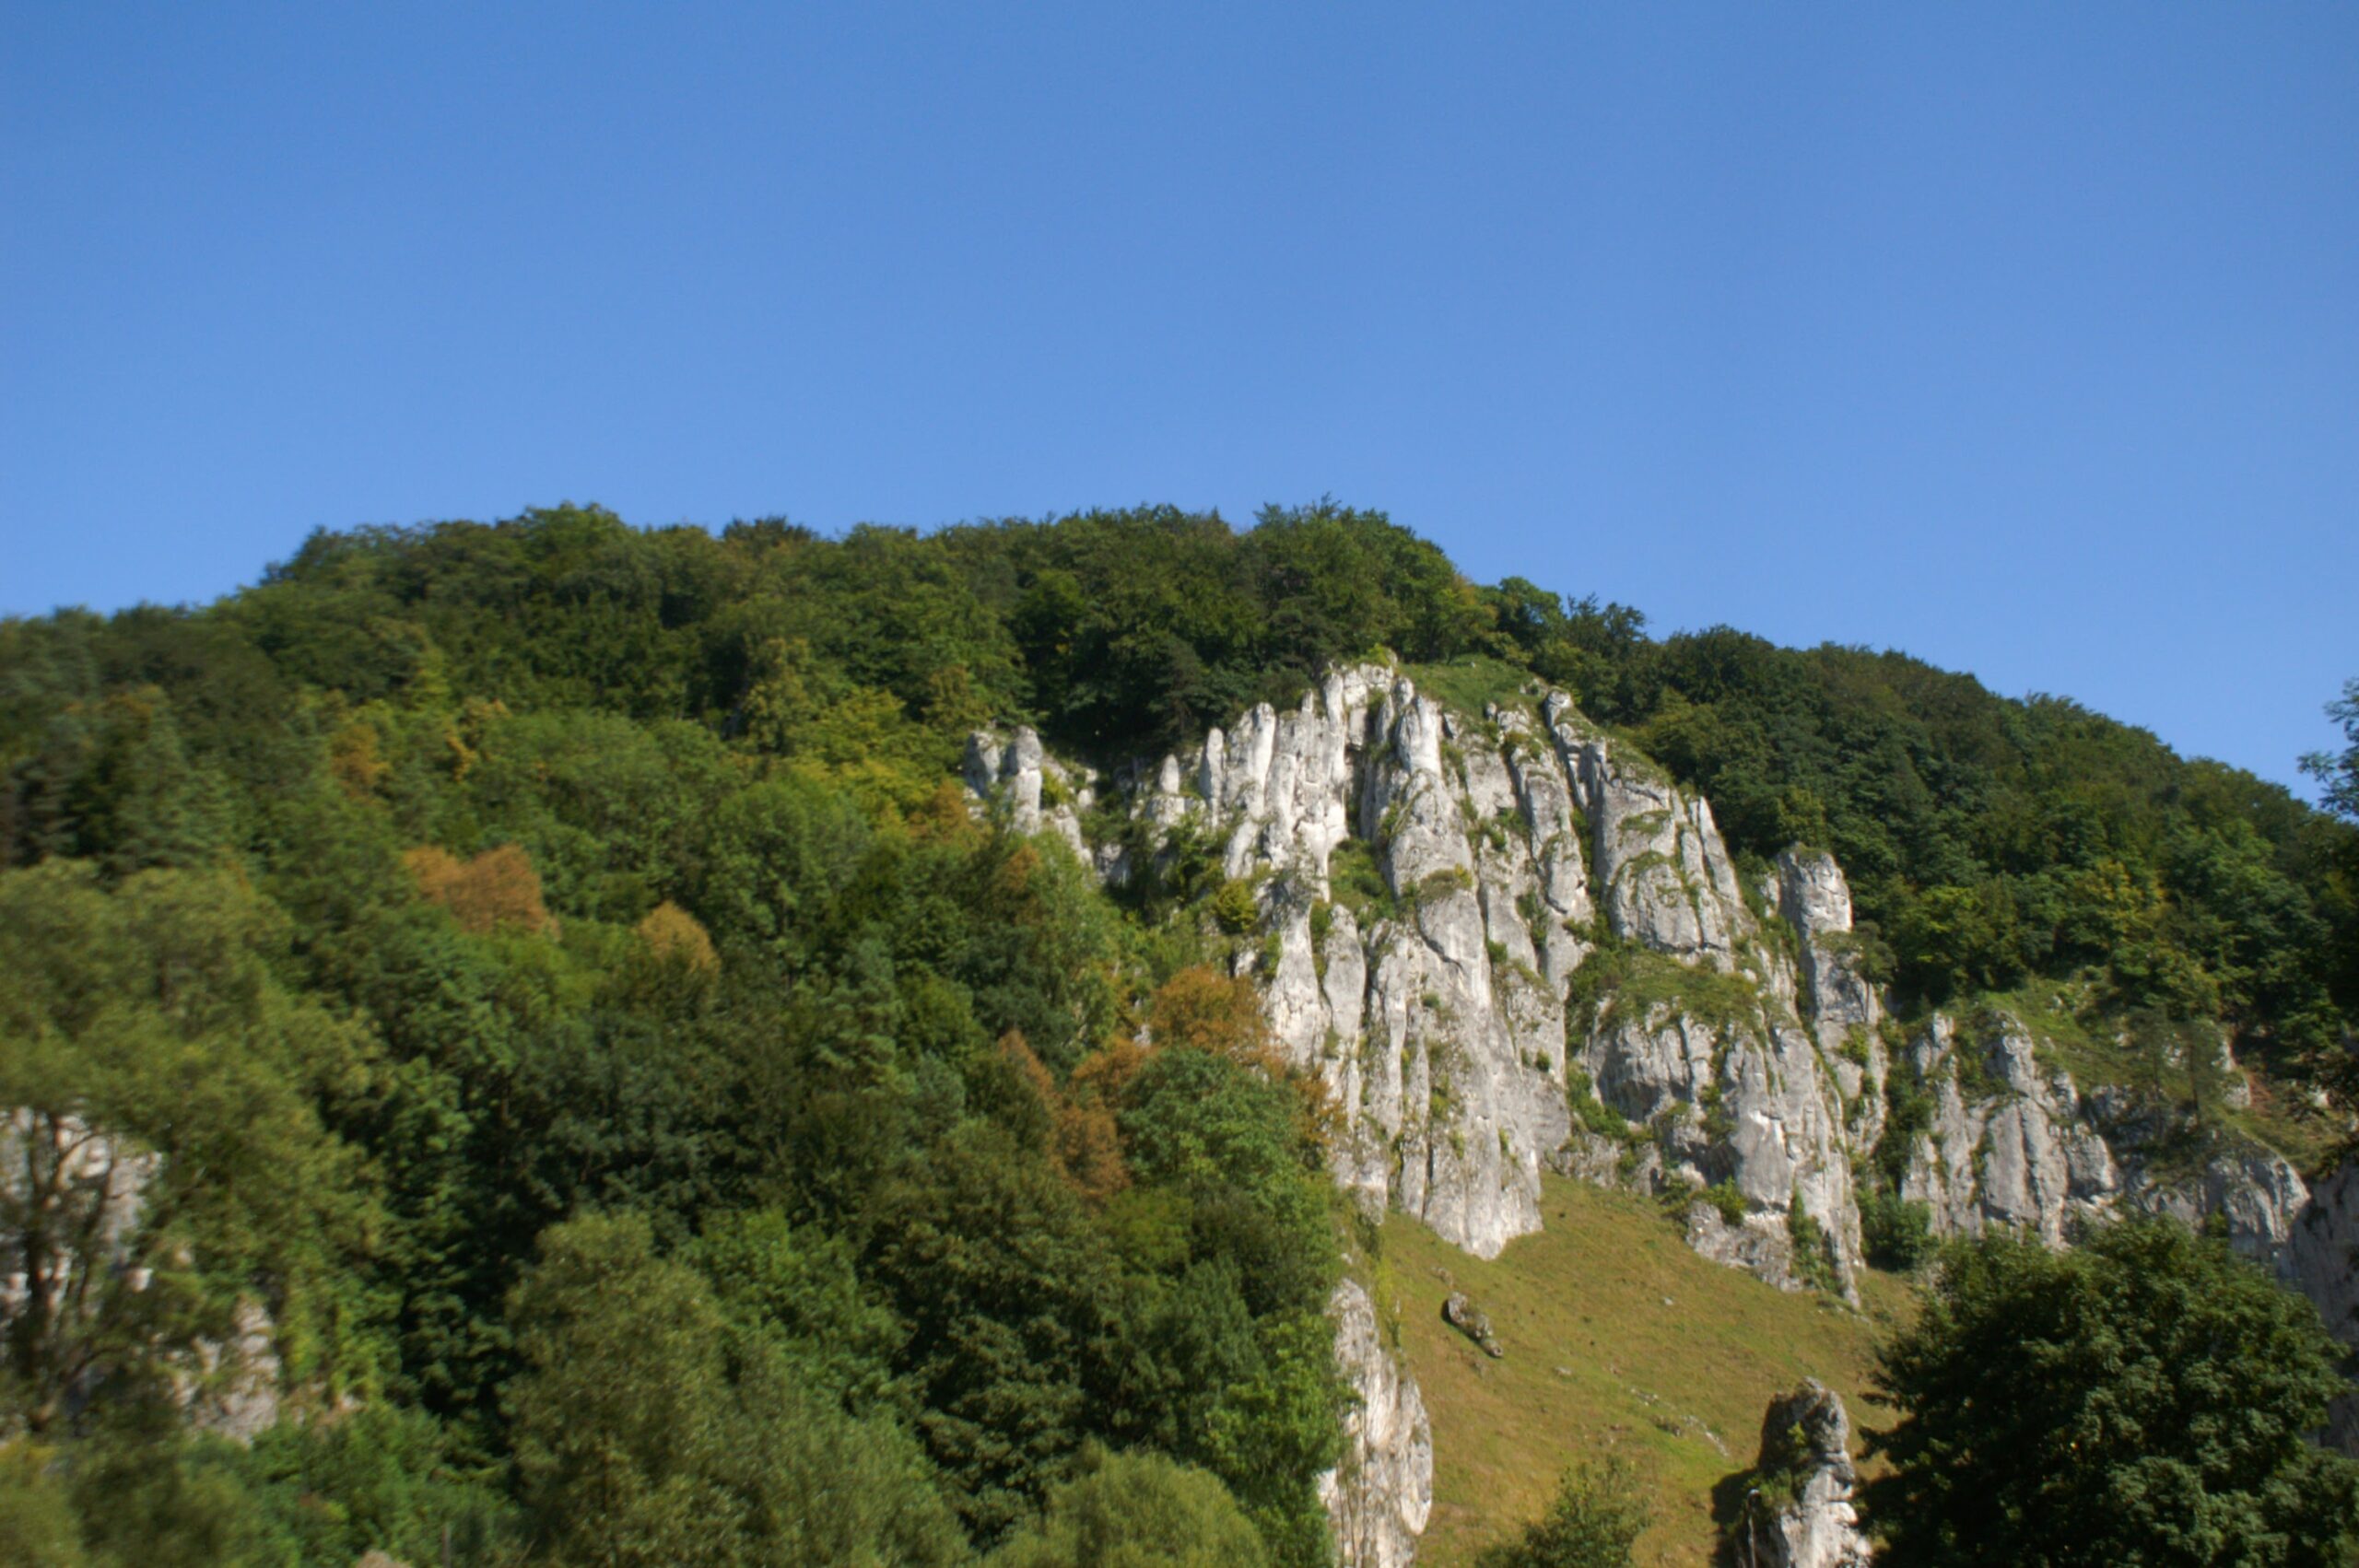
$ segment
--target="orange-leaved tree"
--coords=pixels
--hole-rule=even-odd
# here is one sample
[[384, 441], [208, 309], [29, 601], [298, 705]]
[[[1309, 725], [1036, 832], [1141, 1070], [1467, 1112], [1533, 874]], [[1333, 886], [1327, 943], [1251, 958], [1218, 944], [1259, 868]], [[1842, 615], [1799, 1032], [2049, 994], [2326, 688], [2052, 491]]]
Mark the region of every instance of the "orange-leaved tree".
[[1324, 1082], [1315, 1074], [1294, 1071], [1286, 1062], [1262, 1012], [1259, 991], [1249, 977], [1222, 975], [1202, 965], [1177, 972], [1151, 996], [1147, 1010], [1149, 1036], [1156, 1048], [1192, 1048], [1227, 1059], [1292, 1085], [1299, 1097], [1305, 1128], [1322, 1147], [1332, 1147], [1342, 1115]]
[[464, 862], [434, 845], [405, 851], [404, 861], [417, 880], [421, 896], [448, 909], [461, 928], [480, 936], [506, 927], [532, 933], [556, 935], [557, 923], [544, 905], [540, 880], [523, 848], [511, 843], [487, 849]]

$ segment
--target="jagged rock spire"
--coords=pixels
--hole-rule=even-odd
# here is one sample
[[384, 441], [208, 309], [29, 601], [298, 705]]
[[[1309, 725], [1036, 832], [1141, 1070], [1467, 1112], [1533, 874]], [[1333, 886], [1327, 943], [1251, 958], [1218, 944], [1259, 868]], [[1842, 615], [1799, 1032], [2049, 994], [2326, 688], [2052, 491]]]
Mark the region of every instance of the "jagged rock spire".
[[1772, 1400], [1766, 1412], [1755, 1483], [1744, 1503], [1730, 1546], [1736, 1568], [1867, 1568], [1873, 1558], [1851, 1500], [1857, 1478], [1848, 1449], [1850, 1425], [1840, 1398], [1814, 1380], [1805, 1380], [1800, 1387]]

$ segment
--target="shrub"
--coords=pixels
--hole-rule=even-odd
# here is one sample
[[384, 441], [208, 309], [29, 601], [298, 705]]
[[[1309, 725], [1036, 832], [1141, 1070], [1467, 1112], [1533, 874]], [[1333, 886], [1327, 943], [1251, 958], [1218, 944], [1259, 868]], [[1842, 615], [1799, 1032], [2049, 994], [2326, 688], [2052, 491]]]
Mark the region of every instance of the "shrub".
[[1732, 1181], [1725, 1179], [1704, 1188], [1695, 1196], [1695, 1200], [1706, 1202], [1717, 1210], [1723, 1221], [1732, 1227], [1742, 1225], [1749, 1211], [1748, 1202]]
[[1421, 904], [1437, 902], [1459, 894], [1471, 891], [1474, 884], [1472, 874], [1461, 867], [1447, 867], [1429, 873], [1419, 884], [1416, 890], [1416, 899]]
[[1041, 1517], [1018, 1530], [987, 1561], [988, 1568], [1261, 1568], [1269, 1561], [1259, 1534], [1216, 1476], [1145, 1451], [1111, 1455], [1094, 1451], [1083, 1457], [1084, 1474], [1050, 1491]]
[[1394, 915], [1395, 899], [1377, 862], [1374, 851], [1367, 841], [1352, 837], [1338, 845], [1329, 858], [1330, 885], [1334, 901], [1350, 909], [1364, 926]]
[[1630, 1568], [1634, 1541], [1651, 1521], [1649, 1508], [1634, 1492], [1634, 1480], [1626, 1466], [1617, 1459], [1579, 1466], [1566, 1473], [1545, 1515], [1527, 1526], [1519, 1537], [1485, 1547], [1475, 1558], [1477, 1568]]
[[1931, 1210], [1922, 1201], [1904, 1200], [1892, 1192], [1878, 1190], [1866, 1193], [1860, 1206], [1862, 1240], [1869, 1260], [1878, 1267], [1899, 1271], [1911, 1271], [1928, 1261], [1938, 1248], [1931, 1228]]
[[1795, 1274], [1814, 1288], [1834, 1293], [1840, 1289], [1840, 1277], [1831, 1235], [1797, 1199], [1789, 1211], [1788, 1223]]
[[1244, 880], [1232, 878], [1222, 883], [1211, 898], [1211, 910], [1215, 921], [1223, 930], [1235, 935], [1250, 930], [1258, 919], [1258, 907], [1251, 884]]

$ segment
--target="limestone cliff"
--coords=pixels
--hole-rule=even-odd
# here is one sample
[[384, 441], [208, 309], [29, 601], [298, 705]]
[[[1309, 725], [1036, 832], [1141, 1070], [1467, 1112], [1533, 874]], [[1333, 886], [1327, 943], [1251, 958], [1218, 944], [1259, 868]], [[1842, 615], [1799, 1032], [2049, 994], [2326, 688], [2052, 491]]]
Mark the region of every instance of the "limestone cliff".
[[1931, 1125], [1912, 1136], [1900, 1196], [1928, 1204], [1935, 1235], [1976, 1234], [1994, 1224], [2024, 1228], [2061, 1246], [2078, 1223], [2125, 1213], [2169, 1213], [2193, 1225], [2217, 1223], [2237, 1251], [2294, 1281], [2296, 1264], [2288, 1247], [2310, 1195], [2303, 1177], [2283, 1156], [2249, 1141], [2224, 1135], [2210, 1140], [2192, 1157], [2174, 1153], [2181, 1127], [2118, 1088], [2103, 1086], [2083, 1094], [2065, 1070], [2042, 1065], [2036, 1040], [2017, 1019], [2002, 1012], [1969, 1024], [1935, 1013], [1907, 1047], [1911, 1069], [1932, 1095]]
[[[1788, 943], [1763, 931], [1707, 805], [1585, 722], [1561, 693], [1473, 716], [1446, 710], [1393, 669], [1369, 664], [1334, 671], [1286, 712], [1262, 705], [1186, 755], [1168, 755], [1117, 782], [1119, 807], [1146, 836], [1126, 847], [1086, 840], [1081, 813], [1098, 802], [1097, 778], [1050, 758], [1030, 731], [973, 737], [966, 772], [970, 790], [1022, 832], [1053, 831], [1109, 881], [1148, 872], [1131, 860], [1209, 843], [1223, 877], [1250, 890], [1257, 929], [1234, 961], [1260, 981], [1272, 1030], [1295, 1066], [1324, 1079], [1343, 1114], [1335, 1176], [1373, 1213], [1396, 1206], [1483, 1258], [1539, 1225], [1542, 1168], [1600, 1168], [1614, 1179], [1690, 1188], [1731, 1182], [1752, 1205], [1742, 1246], [1706, 1248], [1789, 1286], [1822, 1270], [1795, 1266], [1788, 1217], [1799, 1206], [1822, 1218], [1825, 1268], [1846, 1291], [1860, 1246], [1845, 1141], [1846, 1094], [1825, 1063], [1817, 1037], [1873, 1015], [1837, 951], [1848, 903], [1797, 902], [1811, 968], [1807, 1022]], [[1364, 1568], [1407, 1563], [1430, 1502], [1431, 1446], [1414, 1383], [1380, 1343], [1365, 1295], [1348, 1284], [1336, 1299], [1338, 1360], [1362, 1399], [1328, 1498], [1344, 1562]], [[1577, 977], [1604, 954], [1614, 980], [1574, 999]]]
[[[2293, 1228], [2287, 1250], [2294, 1280], [2317, 1306], [2329, 1330], [2346, 1345], [2359, 1351], [2359, 1162], [2346, 1163], [2319, 1180]], [[2359, 1455], [2359, 1391], [2336, 1401], [2330, 1410], [2327, 1440], [2347, 1453]]]
[[1036, 732], [1021, 728], [1006, 743], [980, 731], [969, 738], [963, 769], [967, 788], [979, 798], [988, 798], [1007, 813], [1009, 825], [1019, 834], [1054, 833], [1086, 860], [1092, 855], [1080, 826], [1080, 814], [1095, 803], [1095, 778], [1087, 769], [1072, 769], [1048, 756]]
[[[1848, 1098], [1820, 1042], [1873, 1016], [1874, 1004], [1837, 951], [1848, 895], [1797, 895], [1799, 944], [1765, 932], [1705, 803], [1587, 723], [1560, 692], [1473, 715], [1447, 710], [1390, 667], [1338, 668], [1285, 713], [1266, 706], [1130, 778], [1123, 807], [1165, 846], [1181, 832], [1214, 843], [1225, 875], [1252, 888], [1262, 940], [1239, 946], [1237, 963], [1261, 979], [1273, 1028], [1294, 1064], [1326, 1080], [1344, 1115], [1336, 1176], [1373, 1211], [1397, 1206], [1483, 1258], [1537, 1226], [1543, 1166], [1614, 1170], [1617, 1178], [1668, 1187], [1731, 1183], [1752, 1207], [1748, 1261], [1782, 1283], [1823, 1270], [1792, 1266], [1787, 1217], [1798, 1207], [1813, 1216], [1834, 1279], [1847, 1282], [1860, 1253], [1845, 1129]], [[1005, 801], [1015, 820], [1039, 820], [1057, 768], [1022, 730], [1008, 740], [979, 735], [970, 747], [969, 784]], [[1575, 997], [1577, 975], [1609, 949], [1611, 981]], [[1113, 877], [1135, 868], [1086, 842], [1080, 851]], [[1790, 947], [1811, 955], [1808, 983], [1797, 977]]]
[[[1542, 1168], [1661, 1191], [1715, 1190], [1686, 1220], [1693, 1246], [1785, 1287], [1817, 1281], [1848, 1294], [1863, 1253], [1854, 1176], [1885, 1139], [1891, 1061], [1884, 1001], [1865, 969], [1844, 874], [1830, 854], [1792, 848], [1746, 890], [1705, 802], [1586, 721], [1565, 694], [1533, 688], [1477, 716], [1443, 708], [1391, 666], [1336, 668], [1289, 710], [1261, 706], [1192, 751], [1133, 769], [1109, 798], [1160, 858], [1180, 838], [1211, 845], [1224, 876], [1251, 890], [1259, 930], [1234, 960], [1261, 981], [1272, 1027], [1296, 1066], [1325, 1079], [1344, 1114], [1335, 1175], [1372, 1212], [1397, 1206], [1483, 1258], [1537, 1225]], [[1967, 1024], [1936, 1013], [1906, 1036], [1906, 1070], [1932, 1099], [1929, 1125], [1898, 1132], [1899, 1197], [1925, 1205], [1936, 1235], [2022, 1225], [2060, 1245], [2081, 1218], [2142, 1211], [2222, 1223], [2239, 1249], [2294, 1278], [2286, 1247], [2308, 1192], [2291, 1164], [2264, 1147], [2220, 1141], [2193, 1164], [2165, 1157], [2175, 1130], [2117, 1089], [2083, 1092], [2021, 1022], [2001, 1013]], [[1024, 831], [1053, 831], [1111, 881], [1144, 872], [1121, 848], [1087, 841], [1081, 814], [1101, 800], [1097, 777], [1050, 758], [1030, 731], [973, 738], [967, 780]]]

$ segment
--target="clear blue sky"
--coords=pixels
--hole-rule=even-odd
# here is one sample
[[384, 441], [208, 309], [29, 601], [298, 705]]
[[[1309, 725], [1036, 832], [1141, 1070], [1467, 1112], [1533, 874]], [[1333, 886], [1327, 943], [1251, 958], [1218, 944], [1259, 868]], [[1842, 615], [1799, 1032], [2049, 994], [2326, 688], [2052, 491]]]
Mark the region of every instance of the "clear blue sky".
[[648, 522], [781, 513], [826, 530], [1166, 499], [1229, 514], [1325, 493], [1391, 511], [1487, 581], [1510, 573], [1640, 605], [1659, 631], [1727, 622], [1789, 642], [1896, 645], [2015, 693], [2056, 691], [2278, 779], [2332, 735], [2318, 709], [2359, 663], [2359, 6], [70, 6], [0, 0], [0, 611], [212, 598], [288, 554], [312, 526], [499, 515], [572, 497]]

